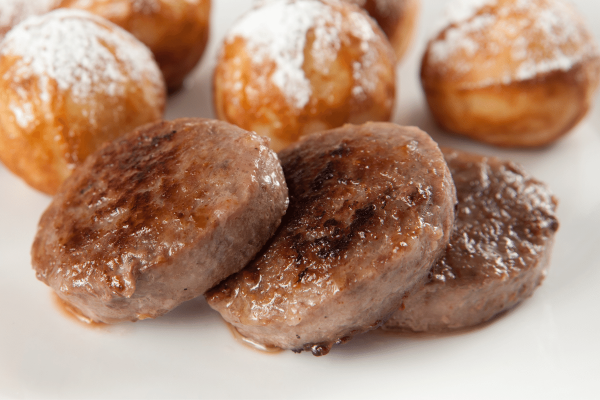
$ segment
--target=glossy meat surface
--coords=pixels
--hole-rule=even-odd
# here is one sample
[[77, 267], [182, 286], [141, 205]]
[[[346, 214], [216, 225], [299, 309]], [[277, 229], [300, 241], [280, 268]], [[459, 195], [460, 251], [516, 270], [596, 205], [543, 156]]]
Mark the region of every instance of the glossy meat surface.
[[409, 128], [387, 123], [368, 123], [361, 126], [347, 125], [341, 128], [311, 135], [280, 153], [290, 195], [290, 205], [280, 227], [272, 239], [251, 264], [207, 293], [208, 303], [243, 335], [258, 343], [298, 351], [311, 349], [315, 355], [326, 354], [334, 343], [347, 340], [354, 335], [377, 327], [400, 303], [405, 291], [425, 279], [431, 265], [447, 245], [454, 218], [455, 194], [450, 175], [439, 149], [427, 134], [415, 128]]
[[547, 269], [554, 236], [559, 224], [554, 213], [557, 202], [545, 185], [531, 177], [520, 167], [511, 162], [471, 154], [449, 149], [443, 149], [456, 186], [458, 202], [455, 228], [445, 254], [431, 270], [431, 282], [417, 289], [406, 298], [400, 308], [384, 325], [384, 329], [396, 329], [414, 331], [443, 331], [473, 326], [488, 320], [497, 314], [513, 307], [525, 298], [529, 297], [543, 280]]
[[198, 119], [181, 119], [147, 125], [111, 143], [90, 157], [63, 186], [41, 219], [32, 251], [33, 265], [38, 278], [53, 288], [61, 298], [92, 320], [111, 323], [159, 316], [183, 302], [201, 294], [227, 276], [243, 268], [275, 231], [287, 206], [287, 190], [278, 157], [268, 147], [268, 140], [224, 122]]

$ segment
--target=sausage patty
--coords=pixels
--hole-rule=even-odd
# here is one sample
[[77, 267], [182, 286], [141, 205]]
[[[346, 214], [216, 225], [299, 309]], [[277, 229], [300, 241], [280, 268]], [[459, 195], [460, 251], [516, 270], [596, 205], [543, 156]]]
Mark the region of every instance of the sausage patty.
[[458, 201], [458, 208], [454, 230], [445, 254], [432, 268], [431, 281], [407, 296], [398, 311], [383, 325], [384, 329], [437, 332], [473, 326], [488, 320], [497, 314], [512, 307], [531, 295], [545, 277], [555, 233], [559, 226], [554, 212], [557, 202], [545, 185], [534, 179], [514, 163], [448, 149], [443, 150], [456, 186]]
[[441, 151], [428, 135], [416, 128], [409, 128], [387, 123], [368, 123], [361, 126], [350, 125], [308, 136], [280, 153], [290, 195], [290, 205], [280, 227], [270, 242], [250, 265], [206, 293], [209, 304], [244, 336], [257, 343], [298, 351], [310, 349], [316, 355], [326, 354], [334, 343], [344, 341], [356, 334], [378, 327], [397, 307], [406, 291], [425, 279], [431, 266], [447, 245], [454, 220], [455, 189]]
[[287, 190], [278, 157], [268, 147], [268, 140], [224, 122], [198, 119], [182, 119], [147, 125], [111, 143], [91, 156], [65, 183], [41, 218], [32, 250], [32, 262], [38, 278], [54, 289], [61, 298], [89, 319], [107, 323], [156, 317], [172, 309], [182, 302], [202, 294], [221, 280], [244, 267], [275, 231], [287, 206]]

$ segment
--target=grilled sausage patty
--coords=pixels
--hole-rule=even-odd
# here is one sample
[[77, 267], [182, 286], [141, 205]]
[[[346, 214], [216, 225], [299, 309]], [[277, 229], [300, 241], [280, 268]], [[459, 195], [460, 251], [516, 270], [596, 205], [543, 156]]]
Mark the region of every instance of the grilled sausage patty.
[[454, 220], [455, 190], [447, 167], [440, 150], [427, 134], [415, 128], [408, 128], [388, 123], [368, 123], [361, 126], [350, 125], [308, 136], [280, 153], [290, 195], [290, 205], [280, 227], [270, 242], [250, 265], [206, 293], [209, 304], [244, 336], [257, 343], [298, 351], [310, 349], [316, 355], [326, 354], [334, 343], [344, 341], [356, 334], [378, 327], [397, 307], [406, 291], [425, 278], [431, 266], [447, 245]]
[[509, 309], [531, 295], [545, 277], [553, 242], [554, 235], [558, 228], [555, 210], [557, 202], [545, 185], [536, 180], [514, 163], [475, 155], [455, 150], [444, 149], [444, 154], [450, 169], [457, 189], [458, 207], [454, 231], [444, 256], [433, 266], [431, 273], [431, 281], [407, 296], [398, 311], [383, 325], [383, 329], [438, 332], [473, 326], [488, 320], [502, 311]]
[[156, 317], [167, 312], [182, 302], [202, 294], [221, 280], [244, 267], [275, 231], [287, 206], [287, 190], [278, 157], [268, 147], [268, 140], [224, 122], [198, 119], [182, 119], [147, 125], [111, 143], [91, 156], [64, 184], [41, 219], [32, 250], [33, 265], [38, 278], [54, 289], [60, 297], [86, 318], [107, 323]]

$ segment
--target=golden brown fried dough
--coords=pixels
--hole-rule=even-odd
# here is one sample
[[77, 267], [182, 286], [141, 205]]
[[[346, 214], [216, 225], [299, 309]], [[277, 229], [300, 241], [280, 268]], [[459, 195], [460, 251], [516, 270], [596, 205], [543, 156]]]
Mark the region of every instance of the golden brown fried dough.
[[113, 24], [89, 13], [77, 10], [57, 10], [42, 16], [29, 18], [9, 32], [0, 46], [0, 158], [7, 167], [35, 188], [49, 194], [54, 194], [59, 186], [75, 167], [105, 142], [130, 131], [138, 126], [161, 118], [165, 103], [165, 87], [159, 70], [149, 50], [130, 34]]
[[429, 44], [423, 59], [421, 78], [433, 116], [444, 129], [495, 145], [531, 147], [549, 144], [574, 127], [587, 112], [599, 82], [600, 70], [600, 55], [591, 35], [584, 25], [582, 19], [570, 4], [562, 0], [532, 0], [527, 2], [515, 0], [479, 1], [471, 0], [451, 3], [445, 27]]
[[356, 4], [364, 8], [377, 22], [390, 41], [395, 52], [399, 62], [405, 54], [413, 39], [416, 28], [420, 5], [420, 0], [345, 0], [345, 1]]
[[209, 34], [210, 0], [60, 0], [58, 6], [83, 9], [103, 17], [127, 30], [151, 49], [162, 71], [169, 91], [173, 91], [180, 88], [186, 76], [196, 65], [204, 52], [208, 39]]
[[225, 39], [214, 76], [214, 98], [216, 112], [219, 118], [271, 138], [274, 149], [278, 150], [306, 134], [340, 126], [348, 122], [357, 124], [367, 121], [384, 121], [390, 119], [395, 97], [395, 74], [393, 49], [375, 22], [356, 6], [335, 1], [300, 0], [279, 0], [271, 2], [248, 13], [234, 26]]

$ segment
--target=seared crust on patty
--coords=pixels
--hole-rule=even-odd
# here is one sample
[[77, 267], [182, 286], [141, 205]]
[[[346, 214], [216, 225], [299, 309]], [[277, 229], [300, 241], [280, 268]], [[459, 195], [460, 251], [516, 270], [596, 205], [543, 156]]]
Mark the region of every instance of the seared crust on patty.
[[444, 154], [452, 174], [457, 190], [458, 204], [455, 227], [445, 254], [432, 268], [430, 282], [414, 290], [404, 300], [399, 310], [383, 325], [384, 329], [437, 332], [474, 326], [486, 321], [503, 311], [511, 308], [531, 295], [544, 279], [548, 266], [555, 233], [559, 227], [555, 212], [557, 202], [545, 185], [533, 178], [516, 164], [495, 158], [490, 158], [449, 149], [443, 149]]
[[391, 123], [369, 123], [359, 126], [347, 125], [340, 128], [311, 135], [280, 153], [290, 195], [289, 209], [274, 237], [249, 266], [206, 293], [209, 304], [244, 336], [258, 343], [297, 351], [312, 350], [315, 355], [326, 354], [334, 343], [347, 340], [354, 335], [377, 327], [397, 307], [406, 291], [425, 278], [431, 266], [447, 245], [454, 218], [455, 190], [440, 150], [427, 134], [416, 128], [401, 127]]
[[287, 206], [287, 190], [278, 157], [268, 147], [268, 140], [224, 122], [199, 119], [181, 119], [147, 125], [111, 143], [93, 155], [66, 181], [41, 219], [32, 251], [33, 265], [38, 278], [53, 288], [62, 299], [78, 309], [86, 318], [107, 323], [156, 317], [167, 312], [182, 302], [202, 294], [221, 280], [244, 267], [275, 231]]

